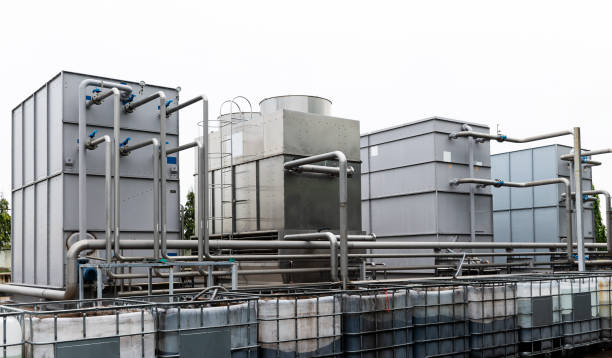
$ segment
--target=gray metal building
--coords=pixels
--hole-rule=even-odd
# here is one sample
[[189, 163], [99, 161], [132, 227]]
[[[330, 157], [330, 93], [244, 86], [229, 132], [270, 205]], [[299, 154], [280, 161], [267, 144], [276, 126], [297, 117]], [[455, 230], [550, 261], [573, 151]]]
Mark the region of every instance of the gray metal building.
[[[165, 92], [168, 98], [178, 102], [178, 93], [175, 89], [150, 85], [142, 86], [138, 83], [62, 71], [12, 110], [12, 280], [17, 283], [34, 284], [39, 286], [62, 287], [64, 283], [64, 265], [68, 238], [79, 230], [78, 225], [78, 88], [81, 81], [88, 78], [127, 83], [133, 88], [137, 100], [161, 90]], [[151, 195], [153, 186], [152, 150], [140, 150], [121, 158], [121, 223], [122, 239], [152, 239], [153, 225], [153, 200]], [[105, 236], [104, 178], [105, 162], [105, 149], [87, 151], [88, 212], [87, 231], [97, 239], [103, 240]], [[159, 136], [160, 124], [156, 101], [144, 105], [142, 110], [121, 114], [121, 138], [131, 138], [133, 144]], [[167, 218], [168, 239], [177, 239], [180, 231], [179, 214], [179, 175], [177, 158], [168, 158]], [[108, 100], [87, 111], [87, 133], [97, 130], [96, 138], [113, 134], [113, 100]], [[167, 120], [167, 141], [170, 148], [178, 145], [178, 113], [173, 113]], [[94, 89], [89, 86], [88, 95]]]
[[[494, 215], [494, 241], [499, 242], [566, 242], [566, 229], [563, 198], [564, 188], [560, 185], [551, 185], [527, 188], [517, 188], [501, 187], [492, 189]], [[561, 177], [570, 179], [570, 173], [569, 162], [560, 160], [560, 156], [571, 152], [571, 147], [556, 144], [545, 146], [491, 155], [491, 178], [520, 182]], [[584, 205], [583, 234], [586, 243], [594, 241], [594, 221], [592, 203], [586, 201]], [[586, 166], [583, 171], [582, 190], [591, 190], [592, 184], [592, 172], [590, 167]], [[539, 256], [537, 260], [548, 260], [549, 256]], [[497, 257], [497, 261], [504, 261], [504, 257]]]
[[[449, 139], [449, 133], [461, 131], [464, 122], [444, 118], [434, 117], [361, 135], [362, 185], [362, 219], [364, 231], [375, 233], [379, 241], [471, 241], [469, 196], [470, 186], [450, 186], [449, 181], [453, 179], [469, 177], [468, 138]], [[475, 202], [476, 241], [493, 241], [492, 208], [491, 189], [474, 186]], [[474, 144], [475, 176], [481, 178], [490, 178], [490, 147], [488, 142]], [[433, 264], [433, 258], [420, 259], [375, 259], [389, 266], [403, 266], [421, 264]], [[486, 125], [470, 124], [475, 131], [489, 133], [489, 129]], [[418, 252], [418, 249], [405, 252]]]

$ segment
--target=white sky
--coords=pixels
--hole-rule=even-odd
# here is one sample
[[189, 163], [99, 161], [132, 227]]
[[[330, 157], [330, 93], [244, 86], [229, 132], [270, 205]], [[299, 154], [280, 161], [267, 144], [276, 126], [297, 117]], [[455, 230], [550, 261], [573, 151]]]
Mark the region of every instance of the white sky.
[[[581, 126], [584, 146], [592, 149], [612, 146], [609, 139], [612, 132], [612, 3], [605, 1], [366, 1], [163, 1], [80, 1], [3, 1], [0, 22], [0, 111], [6, 125], [0, 133], [0, 166], [7, 168], [0, 177], [0, 191], [10, 198], [10, 110], [61, 69], [182, 88], [182, 100], [204, 92], [210, 98], [210, 114], [215, 117], [223, 100], [242, 94], [257, 103], [264, 97], [285, 94], [311, 94], [331, 98], [335, 116], [360, 120], [362, 133], [435, 115], [490, 125], [492, 133], [499, 123], [504, 134], [518, 137]], [[201, 107], [181, 111], [181, 143], [192, 141]], [[597, 187], [612, 190], [612, 157], [601, 156], [604, 165], [593, 170]], [[182, 163], [182, 197], [192, 185], [192, 153]], [[493, 153], [527, 147], [493, 143]], [[570, 136], [537, 144], [571, 143]]]

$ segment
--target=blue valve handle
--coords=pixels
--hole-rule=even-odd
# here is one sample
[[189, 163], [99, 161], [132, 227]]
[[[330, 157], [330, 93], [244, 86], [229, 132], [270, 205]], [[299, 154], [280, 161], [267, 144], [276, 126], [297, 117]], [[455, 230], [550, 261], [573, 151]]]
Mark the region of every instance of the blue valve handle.
[[97, 130], [93, 130], [88, 136], [92, 139], [94, 138], [98, 131]]
[[[175, 100], [169, 99], [171, 100], [167, 100], [165, 104], [166, 108], [167, 107]], [[158, 108], [159, 111], [161, 109], [159, 105]]]
[[133, 101], [136, 95], [135, 94], [131, 94], [128, 99], [122, 100], [122, 104], [125, 105]]
[[100, 88], [96, 88], [92, 90], [92, 93], [100, 93], [101, 91], [101, 89]]
[[125, 140], [120, 143], [119, 147], [121, 147], [126, 146], [131, 139], [130, 137], [127, 137]]

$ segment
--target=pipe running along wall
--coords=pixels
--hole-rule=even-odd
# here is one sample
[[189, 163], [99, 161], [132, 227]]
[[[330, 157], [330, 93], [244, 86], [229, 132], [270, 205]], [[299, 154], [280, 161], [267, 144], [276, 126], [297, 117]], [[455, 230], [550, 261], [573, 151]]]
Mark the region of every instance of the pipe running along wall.
[[[106, 243], [101, 240], [80, 240], [71, 246], [66, 255], [65, 279], [66, 283], [66, 290], [58, 290], [17, 285], [13, 284], [0, 284], [0, 292], [38, 297], [55, 300], [74, 299], [78, 292], [78, 260], [81, 253], [86, 250], [98, 250], [105, 249]], [[468, 242], [386, 242], [366, 241], [349, 241], [346, 246], [350, 249], [466, 249], [480, 248], [487, 249], [510, 249], [529, 248], [534, 249], [538, 248], [559, 249], [567, 247], [562, 243], [523, 243], [519, 242], [513, 243], [478, 242], [474, 243]], [[271, 249], [330, 249], [330, 243], [325, 241], [261, 240], [210, 240], [209, 245], [215, 249], [252, 249], [256, 248]], [[136, 249], [151, 249], [153, 244], [150, 240], [124, 240], [121, 244], [123, 248]], [[196, 249], [199, 243], [194, 240], [169, 240], [167, 243], [169, 248], [178, 249]], [[596, 248], [605, 247], [605, 244], [589, 243], [584, 246]]]
[[[611, 205], [612, 205], [610, 194], [608, 191], [602, 190], [586, 190], [588, 191], [583, 191], [583, 195], [587, 196], [588, 195], [592, 196], [599, 195], [604, 195], [605, 199], [605, 208], [606, 212], [605, 216], [606, 224], [607, 249], [607, 253], [612, 253], [612, 240], [610, 239], [612, 236], [612, 224], [611, 226], [612, 218], [612, 209]], [[573, 192], [571, 196], [575, 198], [575, 193]], [[563, 194], [564, 198], [567, 194]]]
[[[79, 240], [85, 240], [87, 235], [87, 180], [86, 145], [88, 141], [87, 130], [87, 115], [88, 103], [85, 98], [87, 87], [94, 86], [105, 88], [111, 88], [114, 94], [123, 91], [130, 95], [133, 89], [130, 86], [122, 84], [93, 79], [85, 79], [79, 84], [78, 93], [78, 135], [79, 139], [78, 170], [78, 195], [79, 201], [78, 205], [79, 209]], [[109, 96], [109, 91], [104, 95]]]
[[107, 264], [112, 262], [112, 247], [111, 243], [112, 237], [112, 203], [111, 194], [112, 150], [112, 141], [111, 136], [105, 135], [97, 139], [93, 139], [93, 136], [87, 143], [86, 148], [90, 150], [95, 150], [100, 143], [105, 143], [105, 188], [104, 193], [105, 197], [106, 229], [105, 227], [106, 257]]
[[[568, 260], [572, 260], [572, 252], [573, 238], [571, 201], [569, 198], [571, 191], [570, 180], [563, 178], [554, 178], [545, 180], [541, 180], [529, 182], [508, 182], [501, 180], [495, 180], [475, 178], [463, 178], [461, 179], [454, 179], [450, 181], [450, 185], [459, 185], [468, 183], [485, 185], [491, 185], [497, 187], [505, 186], [510, 187], [530, 187], [554, 184], [564, 183], [566, 195], [565, 202], [567, 237], [567, 250]], [[580, 242], [577, 246], [580, 247]]]

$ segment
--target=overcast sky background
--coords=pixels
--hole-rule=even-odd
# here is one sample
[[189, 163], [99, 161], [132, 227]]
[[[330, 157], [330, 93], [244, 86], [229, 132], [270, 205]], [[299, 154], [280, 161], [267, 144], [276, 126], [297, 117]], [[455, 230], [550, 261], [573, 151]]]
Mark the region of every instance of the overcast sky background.
[[[436, 115], [489, 125], [494, 133], [498, 124], [505, 135], [518, 137], [581, 126], [584, 148], [610, 148], [612, 108], [612, 3], [605, 1], [367, 1], [111, 1], [12, 1], [4, 3], [0, 21], [0, 112], [5, 121], [0, 133], [0, 165], [5, 169], [0, 179], [0, 191], [10, 198], [10, 127], [11, 109], [61, 70], [66, 70], [182, 88], [182, 100], [204, 92], [209, 97], [211, 117], [217, 115], [221, 101], [242, 94], [257, 103], [264, 97], [286, 94], [310, 94], [331, 98], [335, 116], [360, 120], [362, 133]], [[197, 106], [181, 111], [181, 143], [192, 141], [202, 108]], [[612, 156], [600, 156], [603, 166], [594, 169], [594, 185], [612, 191]], [[193, 154], [181, 162], [182, 196], [192, 187]], [[492, 153], [525, 148], [519, 145], [492, 143]], [[571, 136], [539, 143], [571, 144]]]

